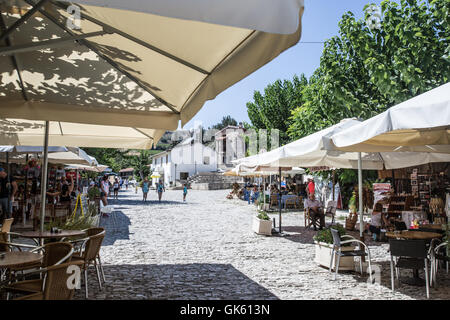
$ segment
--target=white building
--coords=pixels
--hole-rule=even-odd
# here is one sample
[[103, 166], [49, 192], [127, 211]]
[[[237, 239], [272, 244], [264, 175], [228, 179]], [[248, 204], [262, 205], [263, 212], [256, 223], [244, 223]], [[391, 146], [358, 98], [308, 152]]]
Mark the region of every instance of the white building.
[[151, 156], [152, 162], [150, 166], [152, 172], [158, 172], [161, 176], [161, 178], [152, 180], [153, 187], [160, 180], [164, 181], [165, 186], [174, 186], [177, 180], [177, 184], [182, 183], [189, 177], [201, 172], [212, 172], [217, 170], [216, 154], [212, 148], [206, 146], [201, 143], [196, 141], [192, 138], [188, 138], [171, 149], [165, 151]]
[[245, 157], [245, 129], [241, 126], [228, 126], [215, 133], [215, 139], [216, 159], [218, 168], [224, 169], [226, 170], [234, 167], [234, 165], [231, 161]]

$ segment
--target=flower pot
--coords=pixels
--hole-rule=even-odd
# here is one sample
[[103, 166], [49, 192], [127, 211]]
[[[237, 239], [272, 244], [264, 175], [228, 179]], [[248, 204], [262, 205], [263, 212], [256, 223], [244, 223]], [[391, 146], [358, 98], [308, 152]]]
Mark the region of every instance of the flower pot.
[[[324, 267], [329, 268], [333, 245], [331, 244], [320, 242], [315, 241], [315, 262]], [[339, 270], [354, 270], [354, 257], [341, 257], [339, 265]], [[342, 247], [342, 251], [352, 251], [356, 248], [353, 246], [345, 246], [347, 247]], [[335, 260], [333, 259], [332, 271], [335, 269]]]
[[257, 218], [259, 217], [254, 216], [253, 219], [252, 229], [255, 233], [263, 235], [271, 235], [272, 233], [272, 221], [270, 220], [264, 220]]

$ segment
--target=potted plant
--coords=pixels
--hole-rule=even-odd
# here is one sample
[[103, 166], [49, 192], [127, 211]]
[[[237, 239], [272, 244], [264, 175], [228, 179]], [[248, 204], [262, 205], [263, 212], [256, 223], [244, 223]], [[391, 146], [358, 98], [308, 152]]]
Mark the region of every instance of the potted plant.
[[255, 233], [263, 235], [271, 235], [272, 233], [272, 222], [266, 212], [262, 211], [259, 211], [259, 213], [256, 217], [255, 215], [253, 219], [252, 229]]
[[[317, 233], [313, 238], [315, 243], [315, 262], [324, 267], [329, 268], [330, 264], [330, 259], [332, 258], [333, 240], [332, 234], [330, 228], [338, 230], [340, 236], [344, 235], [346, 232], [345, 228], [339, 224], [334, 225], [334, 226], [320, 230]], [[341, 257], [339, 267], [340, 270], [354, 270], [354, 257]], [[342, 247], [342, 251], [351, 251], [355, 249], [355, 247], [348, 244]], [[332, 270], [335, 268], [335, 258], [333, 258]]]

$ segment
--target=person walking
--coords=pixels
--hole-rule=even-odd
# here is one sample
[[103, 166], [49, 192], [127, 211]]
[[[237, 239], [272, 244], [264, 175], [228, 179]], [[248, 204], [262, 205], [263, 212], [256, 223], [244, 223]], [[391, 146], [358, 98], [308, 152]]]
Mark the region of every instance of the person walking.
[[160, 181], [157, 186], [157, 190], [159, 202], [161, 202], [162, 194], [165, 190], [165, 189], [164, 185], [162, 181]]
[[183, 199], [184, 203], [186, 201], [187, 189], [187, 184], [184, 184], [183, 193]]
[[[101, 199], [104, 206], [107, 206], [108, 204], [108, 203], [107, 199], [109, 194], [109, 190], [110, 184], [109, 186], [108, 176], [104, 175], [100, 183], [101, 195]], [[103, 216], [109, 216], [108, 214], [104, 213], [103, 212]]]
[[114, 199], [117, 199], [118, 201], [118, 194], [120, 187], [118, 179], [116, 178], [114, 183], [113, 185], [114, 195]]
[[128, 190], [128, 186], [129, 182], [128, 178], [126, 178], [125, 181], [126, 190]]
[[142, 183], [143, 198], [143, 202], [146, 202], [147, 200], [147, 196], [149, 189], [150, 183], [147, 177], [145, 177], [143, 182]]
[[5, 170], [0, 167], [0, 204], [2, 212], [0, 217], [0, 221], [6, 218], [11, 218], [12, 208], [12, 202], [14, 202], [14, 196], [18, 190], [17, 184], [13, 177], [9, 177]]

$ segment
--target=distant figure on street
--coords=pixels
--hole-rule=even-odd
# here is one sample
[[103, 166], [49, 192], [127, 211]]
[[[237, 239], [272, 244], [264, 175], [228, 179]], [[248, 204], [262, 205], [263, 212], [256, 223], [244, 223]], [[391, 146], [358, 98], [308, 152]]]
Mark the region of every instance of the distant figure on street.
[[143, 182], [142, 183], [143, 199], [143, 200], [145, 203], [147, 199], [147, 195], [149, 190], [150, 183], [147, 177], [145, 177]]
[[187, 184], [184, 184], [183, 193], [183, 199], [184, 203], [186, 201], [187, 189]]
[[128, 178], [126, 178], [125, 181], [126, 190], [128, 190], [128, 186], [129, 182]]
[[118, 199], [118, 194], [120, 186], [119, 184], [119, 180], [116, 178], [114, 183], [113, 185], [114, 195], [114, 199]]
[[156, 190], [158, 194], [159, 203], [160, 202], [161, 202], [162, 195], [165, 190], [165, 189], [164, 185], [162, 181], [160, 181], [157, 186]]
[[18, 187], [16, 182], [12, 176], [9, 176], [3, 168], [0, 168], [0, 204], [2, 211], [0, 218], [0, 222], [2, 222], [4, 218], [11, 218], [12, 212], [12, 202], [14, 202], [14, 195], [16, 194]]
[[[106, 206], [108, 205], [107, 198], [109, 194], [109, 190], [110, 186], [108, 179], [108, 176], [104, 175], [100, 183], [101, 196], [101, 200], [102, 200], [104, 206]], [[106, 213], [103, 213], [103, 216], [110, 216]]]

